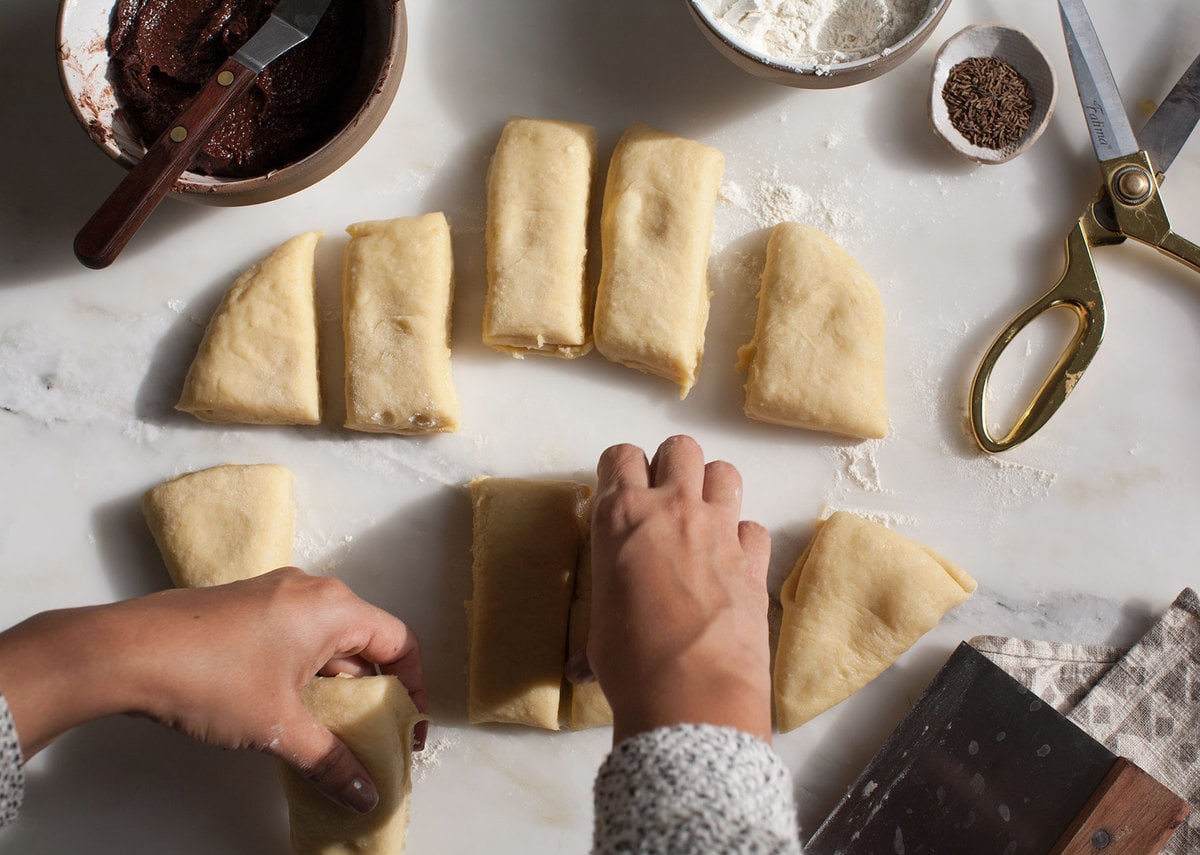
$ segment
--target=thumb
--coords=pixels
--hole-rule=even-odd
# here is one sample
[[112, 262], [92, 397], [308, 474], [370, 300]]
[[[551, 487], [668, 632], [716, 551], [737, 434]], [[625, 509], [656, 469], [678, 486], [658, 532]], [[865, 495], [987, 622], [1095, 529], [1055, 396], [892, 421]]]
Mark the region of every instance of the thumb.
[[367, 813], [377, 805], [379, 798], [377, 787], [362, 763], [344, 742], [317, 721], [301, 706], [294, 718], [294, 724], [284, 727], [284, 736], [270, 749], [329, 798], [359, 813]]

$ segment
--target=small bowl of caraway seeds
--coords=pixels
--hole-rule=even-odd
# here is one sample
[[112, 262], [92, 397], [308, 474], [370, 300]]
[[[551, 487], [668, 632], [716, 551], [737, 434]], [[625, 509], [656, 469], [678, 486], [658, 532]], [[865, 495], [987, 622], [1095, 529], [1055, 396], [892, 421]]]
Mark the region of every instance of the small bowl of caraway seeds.
[[975, 161], [987, 164], [1004, 163], [1025, 151], [1038, 139], [1053, 113], [1057, 92], [1057, 83], [1052, 67], [1043, 52], [1029, 36], [1018, 30], [997, 24], [984, 24], [966, 28], [950, 38], [941, 48], [934, 61], [930, 99], [930, 116], [935, 132], [955, 151]]

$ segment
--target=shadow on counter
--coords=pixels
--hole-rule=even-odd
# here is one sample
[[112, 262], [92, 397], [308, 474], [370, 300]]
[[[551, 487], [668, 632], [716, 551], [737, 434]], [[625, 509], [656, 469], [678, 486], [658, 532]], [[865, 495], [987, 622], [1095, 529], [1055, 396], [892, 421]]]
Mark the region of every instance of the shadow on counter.
[[[0, 186], [4, 187], [0, 216], [4, 263], [0, 268], [0, 287], [34, 284], [84, 270], [71, 250], [76, 233], [123, 178], [126, 171], [108, 160], [91, 142], [70, 111], [58, 79], [54, 52], [56, 3], [14, 4], [7, 5], [0, 35], [0, 78], [5, 84], [5, 97], [0, 102], [0, 125], [8, 130], [0, 136]], [[177, 230], [181, 224], [203, 215], [202, 206], [172, 200], [160, 206], [123, 254], [130, 257], [153, 249], [159, 237]]]
[[[501, 121], [513, 114], [581, 121], [600, 126], [622, 127], [642, 121], [682, 135], [702, 135], [741, 115], [753, 113], [764, 103], [788, 96], [793, 90], [758, 79], [734, 67], [709, 45], [690, 17], [686, 4], [624, 0], [585, 4], [546, 0], [528, 3], [518, 16], [507, 3], [468, 3], [459, 0], [433, 5], [429, 41], [410, 50], [410, 62], [425, 63], [441, 102], [468, 124], [490, 115]], [[580, 114], [580, 104], [587, 105], [588, 115]]]
[[122, 716], [92, 722], [64, 735], [27, 766], [26, 793], [20, 818], [0, 836], [0, 855], [28, 855], [32, 853], [121, 852], [130, 855], [209, 855], [216, 852], [285, 855], [291, 852], [284, 795], [273, 758], [247, 751], [229, 752], [196, 743], [153, 722]]

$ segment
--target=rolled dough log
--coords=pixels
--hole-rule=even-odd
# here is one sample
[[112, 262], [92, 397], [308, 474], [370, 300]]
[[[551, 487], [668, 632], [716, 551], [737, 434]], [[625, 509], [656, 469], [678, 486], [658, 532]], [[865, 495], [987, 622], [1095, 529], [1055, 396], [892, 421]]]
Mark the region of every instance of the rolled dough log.
[[568, 623], [577, 565], [586, 530], [585, 508], [592, 491], [587, 485], [570, 481], [481, 478], [470, 483], [473, 511], [473, 592], [468, 608], [469, 621], [468, 684], [468, 716], [471, 723], [502, 722], [557, 729], [568, 640]]
[[177, 409], [209, 422], [263, 424], [320, 424], [321, 418], [318, 372], [317, 320], [313, 255], [322, 232], [313, 231], [292, 238], [243, 273], [225, 295], [209, 324], [185, 380]]
[[253, 577], [291, 564], [295, 517], [292, 474], [285, 467], [271, 464], [245, 465], [226, 464], [176, 477], [145, 492], [142, 503], [144, 515], [172, 580], [177, 587], [206, 587]]
[[347, 228], [351, 238], [344, 255], [343, 284], [345, 359], [346, 428], [360, 431], [405, 434], [457, 431], [459, 424], [459, 403], [451, 372], [450, 323], [454, 281], [450, 230], [444, 214], [434, 213], [421, 216], [354, 224]]
[[[569, 712], [569, 725], [571, 730], [581, 730], [596, 727], [613, 725], [612, 710], [599, 683], [594, 681], [586, 684], [569, 684], [570, 703]], [[570, 610], [568, 655], [572, 654], [586, 645], [591, 620], [591, 566], [589, 545], [586, 541], [582, 546], [575, 587], [575, 593]]]
[[591, 126], [569, 122], [513, 117], [505, 126], [488, 171], [487, 258], [488, 287], [483, 320], [483, 340], [486, 345], [519, 357], [529, 352], [572, 359], [591, 350], [591, 291], [586, 278], [587, 232], [590, 194], [596, 156], [596, 132]]
[[747, 369], [745, 412], [752, 419], [795, 427], [826, 431], [862, 438], [878, 438], [886, 436], [888, 421], [884, 383], [884, 311], [877, 288], [868, 273], [834, 241], [813, 228], [795, 223], [782, 223], [776, 226], [769, 239], [760, 295], [756, 329], [751, 342], [739, 350], [739, 369]]
[[601, 221], [602, 265], [595, 313], [594, 336], [597, 349], [609, 360], [678, 382], [682, 399], [696, 382], [703, 352], [710, 294], [707, 282], [707, 268], [716, 196], [724, 165], [722, 154], [713, 147], [636, 124], [625, 131], [614, 152], [607, 177]]
[[785, 582], [781, 593], [783, 616], [774, 669], [774, 690], [778, 730], [790, 731], [855, 693], [887, 668], [920, 637], [935, 626], [947, 610], [965, 601], [976, 588], [976, 582], [963, 570], [931, 550], [879, 524], [847, 512], [837, 512], [818, 526], [815, 537]]
[[298, 855], [399, 855], [404, 849], [409, 820], [410, 774], [413, 733], [416, 724], [426, 718], [414, 706], [405, 687], [393, 676], [357, 677], [315, 677], [305, 686], [301, 698], [313, 717], [342, 739], [364, 764], [378, 788], [380, 801], [372, 811], [364, 815], [335, 803], [287, 765], [280, 765], [289, 812], [293, 850]]

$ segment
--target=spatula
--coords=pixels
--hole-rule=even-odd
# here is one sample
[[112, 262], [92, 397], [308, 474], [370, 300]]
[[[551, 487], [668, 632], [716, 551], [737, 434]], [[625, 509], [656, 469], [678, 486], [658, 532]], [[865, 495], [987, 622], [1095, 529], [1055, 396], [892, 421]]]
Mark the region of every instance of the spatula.
[[281, 0], [265, 24], [231, 57], [225, 61], [192, 101], [161, 136], [156, 140], [75, 237], [74, 251], [81, 263], [94, 269], [110, 265], [187, 167], [195, 155], [266, 66], [310, 37], [326, 10], [331, 0]]

